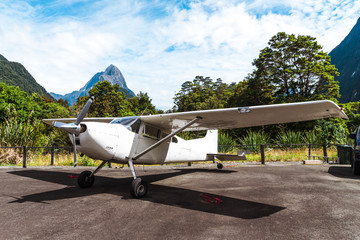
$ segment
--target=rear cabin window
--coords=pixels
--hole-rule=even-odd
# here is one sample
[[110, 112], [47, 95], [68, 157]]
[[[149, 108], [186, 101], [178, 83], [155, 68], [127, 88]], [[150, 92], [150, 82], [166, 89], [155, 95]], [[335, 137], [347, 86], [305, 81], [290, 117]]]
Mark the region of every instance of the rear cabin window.
[[161, 137], [161, 133], [160, 129], [154, 127], [149, 125], [145, 125], [144, 132], [144, 136], [152, 138], [157, 140], [158, 139]]

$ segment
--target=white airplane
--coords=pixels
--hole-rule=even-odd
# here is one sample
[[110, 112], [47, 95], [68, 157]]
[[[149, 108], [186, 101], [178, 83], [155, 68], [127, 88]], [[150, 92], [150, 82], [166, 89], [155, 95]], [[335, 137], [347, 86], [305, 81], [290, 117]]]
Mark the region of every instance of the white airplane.
[[[43, 121], [68, 132], [74, 146], [74, 166], [77, 166], [77, 150], [91, 158], [103, 161], [94, 171], [83, 171], [78, 178], [78, 185], [82, 188], [92, 187], [94, 180], [94, 175], [108, 162], [128, 164], [131, 170], [134, 179], [131, 185], [130, 191], [133, 197], [140, 198], [147, 194], [148, 186], [146, 182], [136, 176], [133, 164], [162, 164], [178, 162], [184, 162], [207, 161], [217, 159], [222, 160], [233, 157], [244, 160], [244, 156], [236, 156], [217, 153], [218, 144], [217, 130], [238, 128], [304, 121], [335, 117], [347, 119], [346, 115], [338, 105], [328, 100], [245, 107], [173, 113], [155, 115], [112, 118], [84, 118], [93, 100], [92, 96], [86, 104], [77, 118], [45, 119]], [[189, 140], [185, 140], [175, 135], [185, 130], [190, 131], [208, 130], [204, 138]], [[218, 168], [222, 168], [222, 164], [218, 162]]]

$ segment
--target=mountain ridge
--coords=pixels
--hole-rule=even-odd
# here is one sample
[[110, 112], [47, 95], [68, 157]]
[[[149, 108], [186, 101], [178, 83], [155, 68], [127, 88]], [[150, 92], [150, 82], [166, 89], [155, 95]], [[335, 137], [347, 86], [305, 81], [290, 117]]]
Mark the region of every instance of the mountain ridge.
[[341, 96], [339, 101], [344, 103], [349, 102], [360, 101], [360, 17], [354, 26], [347, 36], [343, 40], [340, 44], [333, 49], [329, 54], [331, 58], [331, 63], [336, 66], [340, 74], [335, 80], [339, 81], [340, 91]]
[[26, 92], [30, 94], [37, 93], [42, 96], [44, 96], [48, 98], [53, 99], [53, 98], [46, 90], [46, 89], [36, 82], [36, 81], [32, 76], [21, 63], [9, 61], [3, 56], [0, 53], [0, 81], [10, 86], [18, 86], [21, 90]]

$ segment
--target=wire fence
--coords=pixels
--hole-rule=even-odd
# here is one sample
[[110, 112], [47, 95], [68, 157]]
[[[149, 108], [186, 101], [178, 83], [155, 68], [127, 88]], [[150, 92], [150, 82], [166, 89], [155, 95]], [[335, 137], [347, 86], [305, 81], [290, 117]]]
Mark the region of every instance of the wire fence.
[[[311, 159], [321, 160], [328, 163], [339, 163], [337, 145], [313, 144], [261, 144], [257, 145], [218, 145], [218, 152], [237, 155], [245, 154], [248, 162], [261, 162], [261, 164], [265, 164], [265, 162], [277, 162], [300, 161]], [[47, 165], [69, 165], [73, 164], [74, 153], [72, 145], [64, 147], [60, 146], [38, 147], [27, 146], [1, 147], [0, 145], [0, 164], [13, 164], [18, 165], [22, 163], [22, 165], [25, 169], [29, 163], [40, 166]], [[8, 161], [12, 159], [14, 160], [12, 162]], [[15, 153], [11, 156], [11, 152]]]
[[323, 160], [323, 162], [332, 163], [339, 163], [337, 145], [315, 144], [258, 144], [256, 145], [219, 145], [218, 150], [219, 152], [230, 153], [235, 153], [240, 154], [245, 153], [247, 157], [247, 161], [251, 161], [260, 162], [264, 165], [266, 161], [269, 162], [276, 162], [312, 160]]
[[0, 156], [0, 163], [15, 164], [22, 162], [23, 167], [26, 168], [29, 161], [34, 161], [39, 160], [39, 164], [36, 165], [54, 165], [56, 160], [57, 159], [64, 158], [68, 159], [73, 158], [73, 146], [64, 146], [66, 147], [58, 146], [42, 147], [24, 146], [18, 147], [20, 146], [0, 146], [1, 153]]

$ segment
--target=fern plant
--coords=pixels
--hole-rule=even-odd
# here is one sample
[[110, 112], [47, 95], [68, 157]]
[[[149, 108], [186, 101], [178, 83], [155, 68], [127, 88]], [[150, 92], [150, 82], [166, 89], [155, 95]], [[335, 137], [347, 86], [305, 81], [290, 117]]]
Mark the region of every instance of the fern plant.
[[275, 139], [275, 143], [280, 144], [285, 146], [283, 148], [295, 148], [298, 146], [290, 146], [293, 145], [298, 145], [302, 144], [302, 140], [303, 138], [301, 132], [289, 131], [282, 131]]
[[30, 114], [27, 122], [22, 122], [18, 119], [15, 109], [12, 115], [15, 117], [10, 117], [0, 124], [0, 146], [25, 146], [34, 145], [36, 137], [38, 132], [37, 130], [40, 124], [40, 120], [37, 120], [30, 122], [31, 114]]
[[233, 152], [234, 150], [235, 145], [237, 144], [235, 140], [230, 136], [229, 136], [227, 132], [219, 132], [218, 137], [219, 152]]
[[261, 131], [253, 132], [255, 131], [248, 130], [245, 136], [241, 138], [240, 139], [240, 144], [242, 145], [246, 145], [246, 148], [251, 151], [255, 152], [259, 152], [261, 143], [262, 144], [265, 144], [270, 142], [270, 135], [266, 133], [261, 133]]

